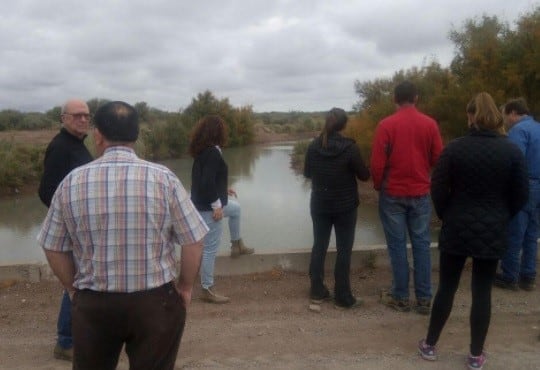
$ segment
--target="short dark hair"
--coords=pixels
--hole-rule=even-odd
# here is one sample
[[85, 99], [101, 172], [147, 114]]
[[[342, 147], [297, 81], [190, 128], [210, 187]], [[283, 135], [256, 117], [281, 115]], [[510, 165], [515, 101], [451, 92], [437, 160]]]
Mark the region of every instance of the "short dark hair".
[[138, 114], [134, 107], [122, 101], [113, 101], [100, 106], [97, 110], [94, 116], [94, 123], [96, 127], [107, 140], [113, 142], [134, 142], [137, 140], [139, 132], [139, 125]]
[[396, 86], [394, 90], [394, 101], [399, 105], [407, 103], [414, 103], [415, 99], [418, 94], [416, 86], [412, 82], [408, 81], [403, 81]]
[[509, 114], [513, 111], [518, 115], [530, 115], [529, 110], [526, 102], [524, 98], [515, 98], [517, 99], [512, 99], [507, 102], [504, 106], [504, 112], [505, 114]]

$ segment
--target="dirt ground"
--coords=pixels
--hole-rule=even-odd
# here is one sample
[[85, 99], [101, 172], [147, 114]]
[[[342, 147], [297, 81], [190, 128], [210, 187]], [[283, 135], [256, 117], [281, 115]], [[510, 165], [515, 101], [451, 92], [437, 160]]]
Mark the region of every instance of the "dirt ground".
[[[197, 288], [188, 311], [188, 318], [176, 366], [180, 369], [453, 369], [463, 368], [469, 342], [468, 313], [470, 306], [470, 270], [465, 271], [454, 305], [454, 309], [438, 344], [439, 359], [435, 364], [420, 359], [416, 353], [416, 342], [425, 335], [428, 318], [412, 312], [402, 313], [394, 311], [378, 303], [379, 291], [390, 283], [388, 267], [376, 267], [375, 270], [354, 270], [352, 276], [353, 291], [366, 302], [362, 308], [345, 311], [335, 309], [331, 302], [323, 303], [320, 313], [308, 310], [308, 279], [305, 273], [274, 271], [268, 273], [216, 278], [216, 288], [232, 297], [230, 304], [216, 305], [201, 302]], [[70, 368], [70, 363], [53, 359], [52, 353], [55, 337], [55, 327], [62, 287], [53, 280], [39, 283], [0, 283], [0, 369], [40, 369], [57, 370]], [[540, 367], [539, 335], [540, 331], [540, 296], [537, 292], [511, 292], [494, 288], [492, 322], [486, 345], [488, 356], [487, 369], [536, 369]], [[127, 359], [123, 354], [118, 369], [128, 369]], [[331, 287], [331, 275], [326, 279]]]
[[[412, 312], [404, 313], [396, 312], [378, 303], [380, 289], [389, 287], [391, 277], [387, 265], [379, 265], [373, 270], [353, 270], [352, 278], [353, 291], [366, 302], [363, 307], [350, 311], [342, 311], [334, 308], [331, 302], [324, 303], [319, 313], [308, 310], [308, 274], [275, 270], [267, 273], [216, 278], [216, 287], [231, 297], [231, 304], [213, 305], [198, 300], [199, 290], [195, 290], [193, 303], [189, 307], [186, 327], [176, 365], [178, 369], [408, 369], [463, 369], [469, 342], [468, 315], [470, 307], [470, 270], [465, 271], [454, 304], [454, 309], [438, 344], [439, 359], [435, 364], [420, 359], [416, 352], [416, 344], [425, 334], [429, 318]], [[0, 281], [0, 369], [37, 369], [58, 370], [71, 368], [71, 363], [53, 359], [52, 352], [55, 340], [55, 328], [62, 290], [58, 282], [52, 281], [33, 283]], [[491, 326], [486, 345], [488, 356], [487, 369], [540, 369], [540, 295], [537, 290], [533, 292], [511, 292], [494, 288]], [[369, 182], [359, 186], [362, 203], [375, 202], [376, 197]], [[259, 143], [291, 138], [259, 133]], [[118, 369], [128, 369], [127, 359], [123, 354]], [[332, 286], [332, 276], [328, 275], [327, 284]], [[437, 280], [437, 271], [434, 271], [434, 288]]]

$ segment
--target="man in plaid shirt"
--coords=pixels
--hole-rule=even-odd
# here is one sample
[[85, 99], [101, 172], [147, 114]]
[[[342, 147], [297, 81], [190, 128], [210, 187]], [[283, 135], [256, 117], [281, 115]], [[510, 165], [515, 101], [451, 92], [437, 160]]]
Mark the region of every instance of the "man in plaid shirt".
[[[135, 109], [127, 103], [117, 101], [108, 103], [99, 108], [95, 115], [94, 141], [100, 158], [71, 172], [58, 187], [38, 237], [38, 243], [43, 249], [52, 270], [70, 294], [72, 301], [74, 352], [73, 369], [115, 369], [121, 349], [125, 343], [131, 369], [173, 369], [186, 319], [186, 308], [191, 301], [192, 287], [199, 268], [203, 238], [208, 230], [178, 178], [166, 167], [139, 159], [132, 148], [139, 134], [138, 116]], [[178, 243], [182, 246], [180, 262], [175, 247]]]

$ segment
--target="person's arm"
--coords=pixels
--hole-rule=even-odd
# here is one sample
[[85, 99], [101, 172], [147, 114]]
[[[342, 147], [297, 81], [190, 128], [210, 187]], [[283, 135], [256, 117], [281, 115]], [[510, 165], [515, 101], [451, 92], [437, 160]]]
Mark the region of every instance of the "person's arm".
[[508, 133], [508, 137], [510, 140], [512, 142], [518, 146], [523, 155], [526, 155], [528, 142], [529, 140], [528, 133], [520, 127], [519, 126], [515, 126], [511, 129], [510, 129]]
[[508, 202], [510, 215], [513, 217], [525, 206], [529, 196], [529, 184], [527, 168], [525, 158], [523, 154], [516, 150], [512, 157], [512, 176], [510, 176], [510, 183], [508, 187]]
[[372, 148], [370, 166], [371, 175], [373, 180], [374, 188], [375, 190], [380, 191], [382, 186], [383, 177], [385, 168], [387, 164], [387, 158], [391, 150], [388, 135], [385, 129], [379, 124], [375, 132]]
[[52, 143], [47, 149], [44, 161], [44, 168], [42, 178], [41, 177], [38, 193], [40, 199], [48, 208], [50, 206], [52, 198], [58, 186], [65, 176], [70, 172], [69, 165], [69, 153], [62, 146], [57, 143]]
[[60, 252], [52, 251], [44, 249], [44, 252], [51, 269], [55, 275], [60, 281], [71, 297], [74, 291], [73, 285], [75, 273], [75, 265], [72, 252]]
[[352, 170], [355, 174], [358, 179], [362, 181], [366, 181], [370, 178], [370, 173], [364, 162], [359, 149], [355, 143], [352, 147], [352, 151], [351, 164]]
[[197, 276], [201, 262], [202, 248], [202, 241], [209, 229], [190, 199], [187, 193], [176, 176], [172, 172], [170, 178], [172, 191], [169, 197], [169, 208], [171, 213], [172, 227], [172, 241], [182, 246], [181, 249], [180, 273], [176, 284], [176, 288], [183, 300], [185, 307], [191, 302], [191, 296], [194, 282]]
[[447, 146], [440, 156], [432, 174], [431, 181], [431, 196], [436, 213], [439, 219], [443, 219], [444, 212], [447, 208], [450, 195], [450, 180], [451, 175], [450, 164], [450, 154]]
[[201, 261], [202, 251], [202, 240], [195, 243], [182, 246], [181, 251], [180, 274], [176, 286], [177, 290], [186, 306], [190, 305], [192, 293], [194, 283], [198, 274]]
[[308, 147], [308, 148], [305, 155], [304, 162], [304, 167], [303, 174], [305, 178], [311, 179], [312, 174], [311, 171], [311, 159], [312, 153], [311, 155], [312, 141]]
[[216, 182], [216, 178], [223, 160], [220, 153], [217, 148], [212, 148], [206, 155], [206, 159], [201, 167], [200, 166], [198, 192], [202, 202], [210, 205], [218, 199], [220, 195]]
[[435, 126], [435, 131], [433, 135], [433, 139], [432, 143], [431, 154], [430, 162], [431, 168], [435, 166], [441, 154], [442, 150], [443, 147], [442, 140], [438, 126]]

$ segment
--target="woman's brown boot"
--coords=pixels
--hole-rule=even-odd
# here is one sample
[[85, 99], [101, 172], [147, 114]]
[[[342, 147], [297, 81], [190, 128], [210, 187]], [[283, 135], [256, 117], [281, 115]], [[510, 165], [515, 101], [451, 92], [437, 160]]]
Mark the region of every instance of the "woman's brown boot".
[[231, 257], [234, 258], [239, 257], [240, 255], [249, 254], [253, 254], [255, 249], [246, 247], [243, 242], [242, 239], [237, 240], [231, 241]]

